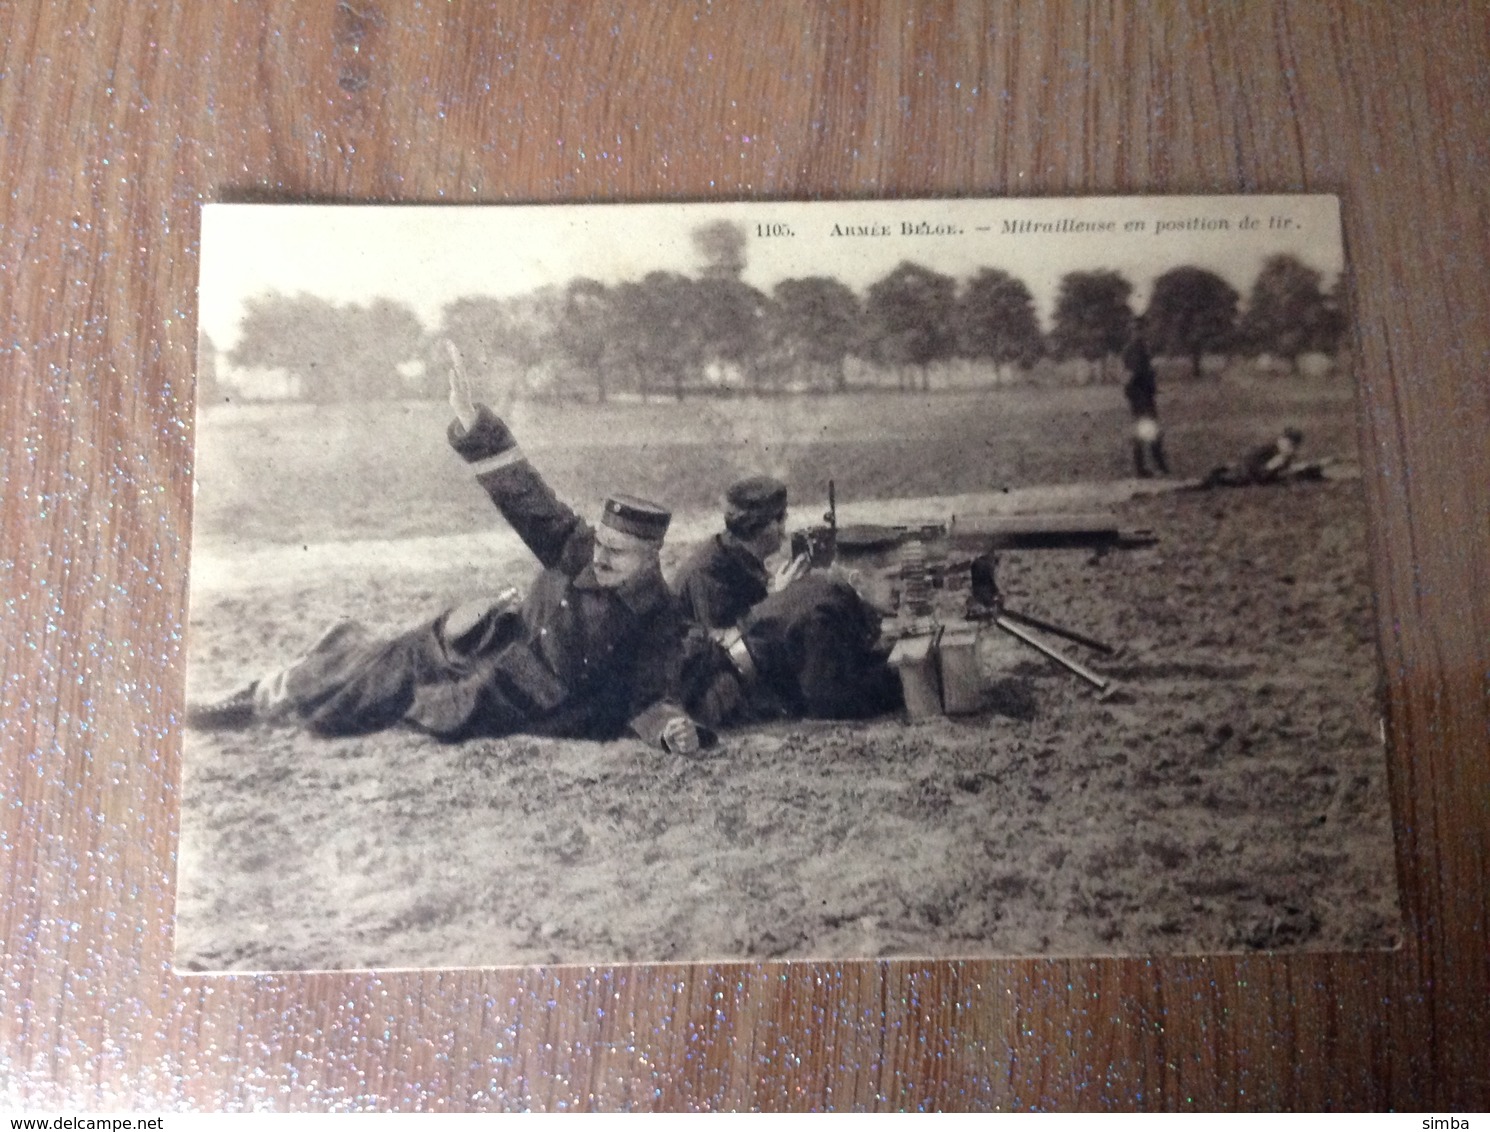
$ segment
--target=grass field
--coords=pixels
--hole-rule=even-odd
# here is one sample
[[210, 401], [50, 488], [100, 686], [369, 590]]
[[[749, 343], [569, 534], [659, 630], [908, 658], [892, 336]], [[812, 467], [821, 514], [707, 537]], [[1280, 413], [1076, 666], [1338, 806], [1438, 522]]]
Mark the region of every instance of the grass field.
[[[518, 438], [562, 498], [590, 510], [609, 489], [662, 500], [678, 512], [715, 511], [723, 487], [736, 478], [765, 471], [785, 479], [796, 502], [819, 510], [831, 477], [843, 500], [875, 500], [995, 491], [1008, 487], [1118, 479], [1130, 475], [1129, 418], [1120, 391], [1111, 385], [1047, 389], [1013, 385], [984, 391], [915, 395], [885, 392], [754, 400], [520, 406], [514, 422]], [[450, 411], [441, 401], [322, 407], [294, 404], [226, 405], [208, 409], [198, 429], [196, 536], [209, 546], [225, 539], [246, 545], [439, 535], [471, 531], [492, 524], [490, 508], [443, 440]], [[1275, 436], [1286, 423], [1304, 429], [1308, 452], [1354, 458], [1356, 447], [1354, 393], [1348, 381], [1237, 378], [1172, 384], [1162, 391], [1161, 411], [1175, 474], [1196, 476]]]
[[[1158, 532], [1154, 548], [1097, 556], [1081, 551], [1008, 553], [1000, 575], [1012, 605], [1121, 645], [1116, 658], [1086, 660], [1122, 686], [1108, 701], [997, 633], [984, 635], [978, 657], [989, 688], [981, 714], [916, 723], [786, 724], [728, 735], [711, 758], [683, 759], [630, 742], [599, 744], [518, 737], [445, 746], [405, 731], [327, 742], [286, 729], [186, 734], [178, 895], [177, 962], [190, 971], [883, 956], [1065, 955], [1391, 946], [1398, 924], [1376, 688], [1378, 666], [1360, 483], [1348, 480], [1236, 491], [1132, 493], [1125, 412], [1116, 389], [1093, 387], [739, 402], [523, 408], [515, 424], [524, 445], [563, 495], [587, 510], [611, 486], [657, 495], [679, 510], [669, 562], [717, 523], [717, 494], [734, 475], [767, 469], [789, 479], [801, 521], [815, 518], [826, 478], [867, 508], [1011, 489], [1015, 498], [1113, 503], [1120, 522]], [[414, 623], [462, 595], [530, 578], [534, 566], [445, 447], [442, 405], [402, 404], [317, 411], [298, 405], [213, 409], [199, 425], [197, 542], [188, 644], [190, 679], [200, 692], [221, 690], [293, 656], [331, 619], [347, 612], [389, 627]], [[1176, 471], [1195, 476], [1291, 423], [1305, 429], [1309, 454], [1355, 458], [1356, 412], [1348, 384], [1231, 379], [1165, 387], [1161, 403]]]

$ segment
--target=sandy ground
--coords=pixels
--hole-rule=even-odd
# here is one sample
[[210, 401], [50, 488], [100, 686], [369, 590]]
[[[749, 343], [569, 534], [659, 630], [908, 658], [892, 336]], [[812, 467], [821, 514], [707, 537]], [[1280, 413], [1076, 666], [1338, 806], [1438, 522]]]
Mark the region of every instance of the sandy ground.
[[[898, 956], [1082, 955], [1391, 947], [1398, 937], [1394, 866], [1376, 693], [1378, 668], [1359, 483], [1347, 481], [1204, 493], [1066, 489], [1065, 505], [1111, 503], [1124, 523], [1156, 530], [1157, 546], [1098, 557], [1079, 551], [1008, 553], [999, 577], [1011, 605], [1123, 646], [1115, 659], [1070, 651], [1122, 685], [1109, 700], [995, 631], [979, 643], [989, 692], [984, 712], [958, 720], [784, 725], [732, 735], [706, 758], [678, 758], [633, 742], [598, 744], [519, 738], [445, 746], [406, 732], [324, 741], [279, 728], [186, 736], [180, 855], [177, 964], [188, 971]], [[397, 627], [522, 569], [519, 548], [497, 536], [298, 547], [202, 555], [194, 584], [192, 693], [220, 690], [292, 656], [356, 598], [356, 613]], [[703, 534], [703, 515], [679, 524], [682, 539]]]

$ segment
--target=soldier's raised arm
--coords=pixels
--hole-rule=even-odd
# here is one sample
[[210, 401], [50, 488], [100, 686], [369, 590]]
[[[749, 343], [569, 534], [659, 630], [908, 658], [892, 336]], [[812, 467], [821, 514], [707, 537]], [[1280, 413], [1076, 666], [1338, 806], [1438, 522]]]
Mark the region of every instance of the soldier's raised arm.
[[[475, 478], [519, 536], [545, 567], [559, 568], [572, 576], [590, 562], [594, 540], [589, 526], [558, 498], [528, 461], [503, 417], [477, 401], [459, 349], [447, 339], [445, 345], [450, 362], [448, 399], [455, 417], [448, 430], [448, 442], [469, 466]], [[510, 391], [498, 400], [504, 410], [511, 405]]]

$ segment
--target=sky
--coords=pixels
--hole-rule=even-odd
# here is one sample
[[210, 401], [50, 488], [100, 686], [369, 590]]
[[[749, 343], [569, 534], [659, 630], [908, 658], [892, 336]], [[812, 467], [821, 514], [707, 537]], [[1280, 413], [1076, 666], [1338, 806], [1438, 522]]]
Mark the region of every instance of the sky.
[[964, 280], [984, 266], [1006, 270], [1029, 285], [1046, 326], [1061, 276], [1072, 270], [1115, 269], [1135, 285], [1134, 309], [1143, 308], [1153, 279], [1173, 266], [1195, 265], [1217, 272], [1245, 296], [1267, 256], [1287, 252], [1323, 273], [1326, 288], [1344, 268], [1337, 201], [1333, 196], [1195, 196], [1189, 197], [1029, 198], [820, 202], [750, 202], [640, 205], [424, 206], [210, 204], [203, 210], [199, 324], [221, 350], [234, 345], [246, 300], [267, 292], [308, 292], [343, 304], [387, 297], [406, 302], [432, 330], [445, 303], [463, 295], [510, 296], [584, 275], [611, 284], [661, 269], [696, 274], [703, 263], [691, 235], [702, 224], [728, 218], [747, 232], [745, 280], [767, 292], [783, 278], [834, 275], [860, 293], [906, 259]]

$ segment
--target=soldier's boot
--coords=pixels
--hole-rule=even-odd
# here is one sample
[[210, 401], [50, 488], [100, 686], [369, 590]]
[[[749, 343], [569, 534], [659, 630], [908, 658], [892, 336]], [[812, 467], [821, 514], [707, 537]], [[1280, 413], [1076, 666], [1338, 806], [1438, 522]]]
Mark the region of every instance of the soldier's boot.
[[1145, 445], [1143, 441], [1134, 439], [1132, 446], [1133, 457], [1136, 476], [1140, 478], [1151, 478], [1152, 474], [1147, 465], [1145, 454]]
[[255, 698], [259, 684], [255, 681], [218, 700], [188, 704], [185, 711], [185, 722], [187, 727], [198, 730], [220, 730], [241, 729], [251, 724], [256, 719]]

